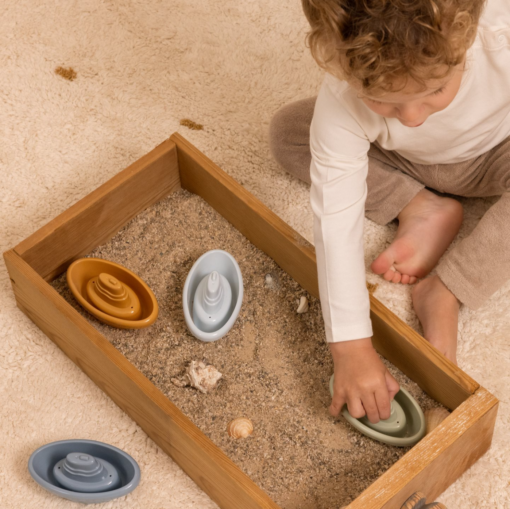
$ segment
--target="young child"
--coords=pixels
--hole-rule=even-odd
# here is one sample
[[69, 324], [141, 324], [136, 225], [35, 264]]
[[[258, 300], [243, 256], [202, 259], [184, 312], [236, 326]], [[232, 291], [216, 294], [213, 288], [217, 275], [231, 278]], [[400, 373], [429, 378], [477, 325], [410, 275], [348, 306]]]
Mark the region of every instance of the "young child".
[[[318, 97], [295, 102], [277, 112], [270, 126], [271, 149], [279, 164], [305, 182], [310, 182], [320, 296], [327, 337], [334, 360], [335, 386], [330, 412], [336, 416], [345, 402], [354, 418], [366, 415], [372, 423], [389, 417], [390, 401], [400, 389], [372, 347], [368, 292], [366, 288], [363, 243], [363, 215], [382, 225], [398, 218], [398, 229], [394, 242], [373, 261], [371, 269], [393, 283], [415, 284], [411, 299], [427, 340], [455, 363], [459, 304], [476, 309], [510, 278], [510, 1], [495, 0], [443, 0], [302, 0], [304, 11], [312, 28], [307, 37], [315, 60], [327, 71]], [[462, 221], [462, 206], [455, 199], [434, 194], [429, 188], [439, 192], [468, 197], [502, 196], [483, 217], [473, 232], [438, 262], [458, 232]], [[425, 278], [437, 264], [436, 275]]]

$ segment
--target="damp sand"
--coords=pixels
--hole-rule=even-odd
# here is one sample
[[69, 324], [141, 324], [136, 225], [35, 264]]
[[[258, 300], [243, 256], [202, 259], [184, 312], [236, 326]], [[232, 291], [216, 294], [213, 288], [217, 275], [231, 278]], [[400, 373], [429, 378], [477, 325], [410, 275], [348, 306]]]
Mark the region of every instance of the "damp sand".
[[[115, 237], [88, 255], [120, 263], [140, 276], [154, 292], [160, 307], [159, 317], [152, 327], [139, 330], [116, 329], [101, 323], [82, 309], [67, 288], [64, 274], [52, 283], [59, 293], [81, 313], [131, 362], [277, 503], [284, 509], [330, 509], [346, 506], [409, 450], [381, 444], [361, 435], [341, 418], [336, 419], [327, 414], [330, 401], [328, 382], [334, 368], [327, 345], [319, 301], [304, 290], [269, 257], [258, 249], [201, 198], [182, 189], [144, 211], [126, 225]], [[187, 331], [182, 310], [182, 292], [187, 274], [198, 257], [210, 249], [225, 249], [236, 258], [244, 279], [244, 299], [240, 314], [234, 326], [225, 337], [215, 343], [204, 343], [196, 339]], [[181, 376], [191, 360], [202, 360], [215, 366], [223, 375], [217, 388], [211, 393], [203, 394], [191, 387], [180, 388], [171, 383], [172, 378]], [[384, 361], [399, 383], [416, 398], [423, 410], [439, 405], [425, 394], [417, 385], [388, 362]], [[247, 417], [254, 423], [254, 434], [248, 438], [236, 440], [228, 436], [226, 429], [229, 422], [236, 417]], [[301, 295], [309, 299], [309, 311], [298, 315], [296, 311]], [[271, 284], [267, 284], [266, 274], [271, 274]]]

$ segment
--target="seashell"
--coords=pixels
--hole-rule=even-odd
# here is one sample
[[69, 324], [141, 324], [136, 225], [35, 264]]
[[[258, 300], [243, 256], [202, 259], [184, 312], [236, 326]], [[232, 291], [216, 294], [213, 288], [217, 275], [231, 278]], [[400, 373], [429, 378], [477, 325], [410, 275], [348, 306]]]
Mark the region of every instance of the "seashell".
[[426, 434], [428, 434], [434, 430], [444, 419], [450, 415], [450, 412], [444, 408], [439, 407], [430, 409], [425, 412], [426, 428]]
[[237, 418], [230, 422], [227, 427], [227, 431], [230, 436], [236, 439], [241, 438], [245, 438], [253, 433], [253, 424], [249, 419], [245, 418]]
[[200, 392], [205, 393], [212, 391], [216, 386], [222, 375], [214, 366], [210, 365], [206, 366], [205, 362], [199, 361], [192, 361], [186, 370], [186, 376], [189, 381], [189, 385], [199, 390]]
[[264, 280], [264, 284], [266, 288], [270, 289], [275, 290], [278, 288], [278, 279], [276, 275], [271, 273], [267, 273], [265, 276]]
[[303, 295], [300, 299], [298, 308], [297, 309], [297, 313], [299, 313], [299, 314], [307, 312], [309, 307], [308, 303], [308, 299], [304, 296]]
[[446, 506], [443, 504], [439, 502], [436, 502], [432, 503], [425, 505], [423, 509], [446, 509]]
[[401, 509], [423, 509], [426, 503], [426, 498], [424, 494], [420, 492], [416, 492], [402, 505]]

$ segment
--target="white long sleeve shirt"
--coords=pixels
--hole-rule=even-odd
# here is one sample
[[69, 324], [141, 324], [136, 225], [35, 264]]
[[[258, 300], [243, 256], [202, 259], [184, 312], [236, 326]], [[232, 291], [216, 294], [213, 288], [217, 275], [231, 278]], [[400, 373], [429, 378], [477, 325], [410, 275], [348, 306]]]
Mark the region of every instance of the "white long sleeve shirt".
[[396, 119], [382, 117], [371, 111], [357, 96], [357, 92], [346, 83], [327, 73], [317, 99], [310, 131], [311, 165], [311, 204], [314, 214], [314, 233], [321, 304], [325, 323], [327, 342], [335, 342], [372, 337], [369, 297], [366, 287], [363, 238], [364, 208], [367, 191], [368, 153], [370, 143], [376, 141], [385, 149], [395, 151], [412, 162], [423, 164], [457, 163], [483, 154], [510, 136], [510, 1], [489, 0], [481, 19], [476, 40], [468, 52], [466, 65], [458, 94], [447, 108], [430, 116], [422, 126], [415, 128], [405, 127]]

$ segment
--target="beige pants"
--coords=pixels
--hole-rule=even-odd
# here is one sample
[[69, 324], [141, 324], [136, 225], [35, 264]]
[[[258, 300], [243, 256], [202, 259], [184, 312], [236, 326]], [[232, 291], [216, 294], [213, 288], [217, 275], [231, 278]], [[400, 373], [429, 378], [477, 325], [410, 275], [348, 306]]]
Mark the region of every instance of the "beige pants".
[[[437, 273], [443, 282], [461, 302], [473, 309], [477, 308], [510, 278], [510, 137], [480, 157], [454, 164], [423, 165], [412, 163], [393, 151], [385, 150], [373, 143], [369, 152], [369, 170], [367, 180], [368, 194], [365, 207], [367, 217], [379, 224], [385, 224], [396, 218], [400, 212], [420, 190], [426, 187], [445, 193], [466, 197], [502, 196], [487, 212], [471, 234], [456, 245], [438, 264]], [[310, 183], [310, 164], [309, 133], [316, 97], [290, 103], [278, 111], [271, 121], [270, 130], [270, 143], [272, 152], [277, 162], [287, 171], [305, 182]]]

